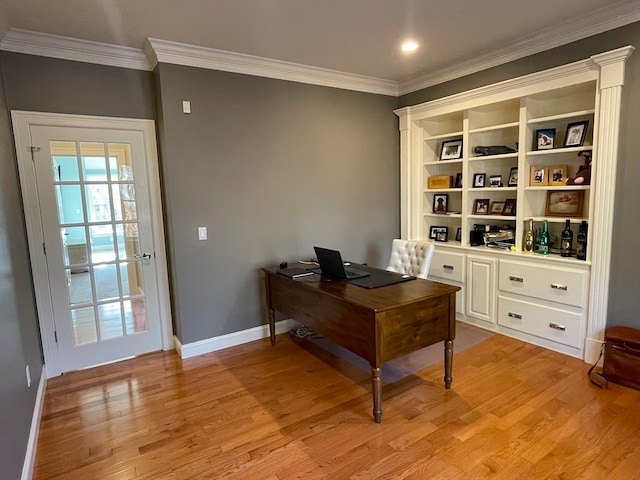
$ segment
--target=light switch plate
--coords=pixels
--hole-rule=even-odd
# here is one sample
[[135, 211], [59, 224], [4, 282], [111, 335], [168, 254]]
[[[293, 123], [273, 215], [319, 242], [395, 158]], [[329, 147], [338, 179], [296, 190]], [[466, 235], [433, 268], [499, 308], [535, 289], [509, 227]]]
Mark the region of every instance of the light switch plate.
[[191, 108], [190, 101], [186, 100], [182, 102], [183, 113], [188, 114], [192, 113], [191, 112]]
[[198, 239], [201, 240], [207, 240], [207, 227], [198, 227]]

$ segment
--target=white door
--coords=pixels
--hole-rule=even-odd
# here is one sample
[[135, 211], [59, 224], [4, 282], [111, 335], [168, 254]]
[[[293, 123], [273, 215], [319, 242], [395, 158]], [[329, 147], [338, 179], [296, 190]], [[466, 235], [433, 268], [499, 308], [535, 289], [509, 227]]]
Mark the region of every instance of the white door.
[[[101, 129], [64, 126], [28, 125], [30, 155], [39, 211], [43, 249], [49, 301], [40, 302], [50, 307], [52, 327], [60, 373], [163, 349], [163, 319], [166, 313], [166, 283], [159, 274], [166, 274], [166, 268], [158, 268], [157, 236], [161, 229], [154, 228], [153, 189], [149, 179], [144, 134], [138, 130]], [[159, 260], [164, 263], [164, 250]]]

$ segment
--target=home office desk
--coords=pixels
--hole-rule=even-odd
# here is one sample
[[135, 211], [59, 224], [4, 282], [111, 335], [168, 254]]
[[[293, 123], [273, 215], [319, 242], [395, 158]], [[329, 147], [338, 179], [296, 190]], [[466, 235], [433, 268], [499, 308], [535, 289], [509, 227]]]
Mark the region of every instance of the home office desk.
[[[364, 288], [317, 274], [297, 279], [292, 279], [277, 273], [278, 267], [264, 268], [271, 344], [275, 346], [275, 314], [276, 310], [306, 326], [368, 361], [371, 367], [374, 421], [380, 424], [382, 415], [381, 400], [381, 367], [385, 362], [441, 341], [445, 349], [444, 380], [446, 388], [451, 388], [452, 374], [453, 341], [455, 337], [455, 300], [458, 287], [420, 279], [413, 280], [373, 289]], [[365, 270], [372, 268], [354, 264], [355, 268]]]

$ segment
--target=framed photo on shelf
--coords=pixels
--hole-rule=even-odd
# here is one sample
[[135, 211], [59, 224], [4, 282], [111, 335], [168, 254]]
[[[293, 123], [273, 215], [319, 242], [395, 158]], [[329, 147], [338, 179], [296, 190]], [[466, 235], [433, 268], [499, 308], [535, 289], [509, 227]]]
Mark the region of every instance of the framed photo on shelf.
[[532, 166], [530, 174], [530, 186], [541, 186], [548, 185], [547, 171], [547, 167], [536, 167]]
[[455, 241], [461, 242], [462, 240], [462, 228], [460, 227], [458, 227], [456, 233]]
[[515, 216], [516, 214], [517, 199], [506, 199], [504, 205], [503, 212], [502, 210], [502, 215], [509, 216]]
[[443, 141], [440, 156], [440, 160], [447, 160], [458, 159], [462, 158], [462, 148], [463, 140], [461, 139], [459, 140]]
[[502, 214], [504, 209], [505, 203], [504, 201], [495, 201], [491, 203], [491, 204], [489, 213], [493, 215], [500, 215]]
[[500, 175], [491, 175], [489, 178], [489, 186], [492, 187], [501, 187], [503, 186], [502, 181], [502, 176]]
[[576, 217], [582, 217], [583, 208], [584, 190], [563, 190], [561, 191], [551, 191], [547, 192], [547, 196], [545, 216]]
[[490, 199], [476, 199], [474, 201], [473, 214], [478, 215], [487, 215], [489, 212]]
[[430, 226], [430, 239], [440, 242], [446, 242], [448, 235], [448, 226]]
[[588, 119], [584, 121], [576, 122], [568, 124], [567, 129], [565, 135], [564, 143], [564, 147], [574, 147], [583, 145], [589, 123]]
[[460, 172], [456, 174], [454, 188], [462, 188], [463, 184], [462, 181], [462, 173]]
[[485, 186], [486, 174], [484, 173], [475, 173], [473, 177], [473, 187], [476, 188], [481, 188]]
[[567, 165], [556, 165], [548, 167], [549, 180], [548, 184], [557, 186], [564, 185], [567, 179]]
[[508, 187], [516, 187], [518, 183], [518, 167], [512, 167], [510, 170], [508, 181]]
[[447, 214], [448, 200], [449, 194], [435, 194], [433, 200], [433, 213], [438, 214]]
[[553, 149], [556, 132], [556, 128], [548, 128], [546, 129], [542, 129], [536, 130], [536, 142], [535, 149], [540, 150]]

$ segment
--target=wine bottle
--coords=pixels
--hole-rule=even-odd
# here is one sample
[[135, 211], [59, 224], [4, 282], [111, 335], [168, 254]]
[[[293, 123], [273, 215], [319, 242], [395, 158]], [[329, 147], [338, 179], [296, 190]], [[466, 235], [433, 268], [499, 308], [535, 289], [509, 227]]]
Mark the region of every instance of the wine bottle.
[[533, 219], [529, 219], [529, 224], [528, 229], [525, 235], [524, 246], [524, 251], [527, 253], [533, 253], [534, 249], [534, 242], [533, 223]]
[[539, 248], [538, 252], [543, 255], [548, 255], [550, 247], [550, 239], [548, 229], [548, 224], [547, 220], [544, 220], [542, 230], [540, 234], [539, 243]]
[[565, 228], [562, 232], [561, 237], [561, 256], [570, 258], [573, 244], [573, 233], [570, 227], [570, 220], [566, 220]]
[[587, 240], [587, 222], [582, 220], [576, 239], [576, 255], [577, 259], [582, 260], [586, 260]]

